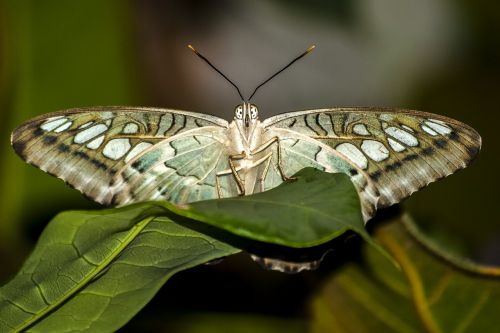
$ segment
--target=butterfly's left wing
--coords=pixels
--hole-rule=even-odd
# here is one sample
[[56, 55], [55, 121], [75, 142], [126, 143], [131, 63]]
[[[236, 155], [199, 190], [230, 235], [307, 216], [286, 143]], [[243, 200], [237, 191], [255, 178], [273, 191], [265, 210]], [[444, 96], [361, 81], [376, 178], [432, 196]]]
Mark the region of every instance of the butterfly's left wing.
[[190, 112], [156, 108], [128, 107], [94, 107], [92, 108], [72, 109], [48, 114], [32, 119], [15, 129], [11, 138], [14, 149], [25, 161], [63, 180], [93, 200], [105, 204], [111, 204], [115, 194], [113, 190], [113, 180], [119, 171], [147, 150], [165, 140], [176, 137], [190, 131], [203, 128], [216, 128], [223, 132], [228, 128], [227, 121], [213, 116]]
[[378, 208], [389, 206], [400, 201], [431, 182], [449, 175], [467, 166], [480, 150], [481, 138], [477, 132], [467, 125], [455, 120], [435, 114], [409, 110], [370, 108], [335, 108], [328, 109], [301, 111], [282, 114], [266, 119], [263, 123], [266, 129], [300, 133], [331, 147], [343, 155], [352, 163], [364, 171], [375, 185], [380, 194], [380, 198], [377, 204]]

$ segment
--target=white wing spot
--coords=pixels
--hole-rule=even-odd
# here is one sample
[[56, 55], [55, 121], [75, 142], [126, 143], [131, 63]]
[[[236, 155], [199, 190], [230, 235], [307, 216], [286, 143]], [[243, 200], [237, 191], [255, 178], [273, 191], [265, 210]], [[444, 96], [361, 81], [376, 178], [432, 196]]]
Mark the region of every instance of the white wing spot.
[[399, 152], [404, 151], [406, 148], [398, 142], [389, 137], [388, 140], [389, 144], [394, 151]]
[[365, 124], [356, 124], [355, 126], [354, 124], [353, 131], [354, 133], [360, 135], [370, 135], [370, 134]]
[[414, 129], [413, 129], [410, 127], [406, 125], [402, 125], [402, 128], [408, 131], [413, 133], [414, 131], [415, 133]]
[[65, 123], [68, 119], [61, 116], [56, 117], [52, 118], [51, 118], [46, 122], [42, 125], [39, 127], [43, 130], [47, 131], [51, 131], [55, 129]]
[[82, 126], [77, 127], [80, 129], [83, 129], [93, 124], [94, 122], [92, 121], [90, 121], [86, 123], [81, 125]]
[[120, 159], [121, 158], [131, 149], [130, 139], [120, 138], [118, 139], [113, 139], [108, 142], [104, 147], [103, 151], [103, 155], [111, 159], [116, 160]]
[[364, 140], [361, 146], [361, 148], [366, 155], [371, 159], [376, 162], [379, 162], [384, 160], [388, 158], [389, 156], [389, 151], [381, 142], [373, 140]]
[[103, 124], [98, 124], [96, 125], [88, 128], [80, 132], [75, 136], [74, 141], [75, 143], [80, 144], [89, 141], [89, 140], [94, 138], [108, 130], [107, 126]]
[[438, 133], [432, 129], [425, 125], [422, 125], [421, 127], [426, 133], [431, 135], [434, 136], [438, 135]]
[[425, 121], [425, 124], [433, 130], [437, 132], [442, 135], [449, 134], [452, 132], [451, 128], [443, 124], [439, 124], [434, 121], [436, 120], [431, 120], [433, 121]]
[[389, 127], [384, 130], [388, 135], [389, 135], [408, 146], [412, 146], [413, 147], [418, 145], [418, 141], [416, 137], [409, 133], [399, 128], [395, 127]]
[[86, 145], [87, 148], [92, 149], [94, 150], [99, 148], [100, 146], [104, 141], [104, 135], [102, 135], [97, 138], [93, 140]]
[[54, 130], [54, 132], [59, 133], [64, 131], [70, 128], [73, 123], [72, 121], [69, 121], [65, 123]]
[[135, 123], [127, 123], [124, 128], [123, 131], [124, 134], [134, 134], [138, 132], [139, 130], [139, 128], [137, 124]]
[[61, 116], [55, 116], [48, 118], [47, 118], [46, 122], [48, 122], [59, 119], [66, 117], [63, 115], [59, 115]]
[[367, 159], [361, 151], [354, 145], [350, 143], [342, 143], [335, 147], [337, 151], [344, 155], [350, 160], [354, 163], [360, 168], [365, 169], [368, 167], [368, 161]]
[[432, 118], [428, 118], [428, 120], [433, 122], [436, 123], [444, 125], [446, 125], [446, 123], [444, 121]]
[[129, 152], [124, 161], [127, 163], [139, 154], [154, 144], [147, 142], [142, 142], [138, 144]]

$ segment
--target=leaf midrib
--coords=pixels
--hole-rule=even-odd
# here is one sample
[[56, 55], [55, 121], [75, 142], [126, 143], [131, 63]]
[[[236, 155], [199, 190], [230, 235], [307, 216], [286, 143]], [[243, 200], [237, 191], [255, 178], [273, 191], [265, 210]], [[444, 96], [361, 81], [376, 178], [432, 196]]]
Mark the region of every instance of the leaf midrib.
[[416, 311], [423, 325], [428, 332], [433, 333], [439, 333], [443, 332], [434, 317], [434, 314], [431, 312], [428, 299], [426, 295], [422, 280], [418, 270], [407, 254], [399, 243], [389, 235], [381, 232], [379, 235], [379, 240], [390, 252], [398, 262], [402, 270], [411, 289], [413, 305], [415, 305]]
[[112, 262], [136, 237], [155, 217], [148, 217], [134, 225], [131, 230], [129, 235], [124, 240], [107, 258], [87, 274], [87, 276], [67, 292], [58, 300], [48, 306], [20, 325], [14, 328], [14, 332], [20, 332], [28, 328], [47, 315], [57, 307], [67, 300], [78, 291], [85, 287], [89, 282]]

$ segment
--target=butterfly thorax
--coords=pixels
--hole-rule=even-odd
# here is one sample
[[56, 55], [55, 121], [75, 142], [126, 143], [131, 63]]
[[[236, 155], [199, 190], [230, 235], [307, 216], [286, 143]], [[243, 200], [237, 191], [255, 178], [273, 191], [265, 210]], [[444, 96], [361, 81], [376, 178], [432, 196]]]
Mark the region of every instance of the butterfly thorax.
[[238, 170], [238, 174], [245, 186], [245, 190], [247, 194], [253, 193], [256, 180], [258, 178], [256, 162], [262, 157], [263, 153], [261, 152], [256, 153], [256, 150], [262, 145], [263, 135], [263, 126], [258, 117], [258, 112], [257, 107], [249, 103], [244, 103], [236, 107], [234, 120], [229, 124], [229, 146], [232, 154], [235, 158], [233, 160], [234, 167]]
[[250, 155], [251, 150], [255, 149], [260, 144], [261, 138], [262, 127], [258, 117], [258, 110], [256, 106], [247, 102], [245, 102], [235, 107], [235, 113], [234, 120], [230, 125], [232, 145], [235, 149], [235, 153], [246, 153], [246, 155]]

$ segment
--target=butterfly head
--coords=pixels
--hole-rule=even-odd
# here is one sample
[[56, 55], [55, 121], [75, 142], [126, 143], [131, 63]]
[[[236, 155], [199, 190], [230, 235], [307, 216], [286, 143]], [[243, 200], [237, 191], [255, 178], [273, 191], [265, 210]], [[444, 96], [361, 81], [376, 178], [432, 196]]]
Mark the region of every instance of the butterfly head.
[[258, 121], [258, 109], [256, 105], [246, 102], [244, 102], [236, 107], [235, 110], [235, 119], [236, 121], [241, 123], [243, 126], [247, 128], [254, 124]]

